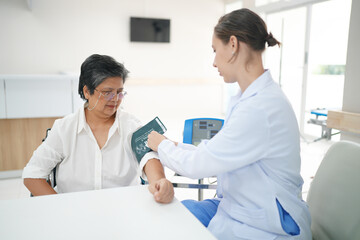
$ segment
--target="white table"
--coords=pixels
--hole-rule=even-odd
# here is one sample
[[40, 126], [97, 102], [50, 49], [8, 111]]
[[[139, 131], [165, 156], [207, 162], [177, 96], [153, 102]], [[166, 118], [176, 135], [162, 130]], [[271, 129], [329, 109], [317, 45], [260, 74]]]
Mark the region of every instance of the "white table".
[[0, 200], [0, 239], [9, 240], [30, 239], [45, 240], [66, 239], [106, 240], [113, 239], [180, 239], [184, 240], [195, 239], [199, 240], [203, 239], [210, 240], [216, 238], [175, 198], [171, 204], [162, 204], [156, 203], [146, 186], [137, 186], [71, 193], [12, 200]]

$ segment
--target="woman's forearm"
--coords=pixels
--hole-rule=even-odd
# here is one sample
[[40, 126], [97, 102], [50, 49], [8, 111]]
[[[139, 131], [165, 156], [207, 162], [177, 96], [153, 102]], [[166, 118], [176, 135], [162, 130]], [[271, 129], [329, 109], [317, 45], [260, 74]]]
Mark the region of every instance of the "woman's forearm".
[[49, 184], [45, 179], [39, 179], [25, 178], [24, 180], [24, 184], [32, 194], [32, 195], [36, 196], [53, 194], [57, 194], [56, 192]]
[[160, 164], [160, 160], [154, 158], [149, 160], [148, 161], [144, 167], [144, 171], [146, 175], [149, 182], [150, 183], [152, 183], [162, 178], [165, 178], [165, 175], [163, 167], [161, 163]]
[[157, 202], [162, 203], [169, 203], [173, 200], [174, 196], [174, 191], [173, 186], [171, 182], [165, 178], [165, 175], [163, 167], [159, 159], [150, 159], [146, 164], [144, 167], [144, 171], [147, 176], [149, 183], [149, 190], [154, 196], [154, 198]]

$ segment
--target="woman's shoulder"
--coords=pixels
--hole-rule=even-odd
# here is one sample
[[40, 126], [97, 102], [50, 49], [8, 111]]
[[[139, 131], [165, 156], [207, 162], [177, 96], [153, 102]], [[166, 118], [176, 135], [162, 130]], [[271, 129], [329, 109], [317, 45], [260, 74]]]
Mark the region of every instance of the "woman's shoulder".
[[119, 118], [126, 120], [132, 121], [136, 121], [140, 122], [140, 120], [134, 115], [133, 114], [126, 111], [122, 109], [119, 109], [117, 115], [118, 113]]
[[79, 109], [73, 113], [71, 113], [61, 118], [55, 120], [53, 128], [54, 127], [58, 127], [62, 128], [67, 127], [72, 125], [76, 125], [76, 124], [78, 121], [79, 116], [81, 113], [81, 109]]
[[131, 128], [138, 128], [140, 125], [141, 127], [141, 121], [134, 115], [128, 112], [123, 110], [124, 109], [119, 109], [117, 115], [118, 113], [118, 118], [120, 125], [125, 125]]

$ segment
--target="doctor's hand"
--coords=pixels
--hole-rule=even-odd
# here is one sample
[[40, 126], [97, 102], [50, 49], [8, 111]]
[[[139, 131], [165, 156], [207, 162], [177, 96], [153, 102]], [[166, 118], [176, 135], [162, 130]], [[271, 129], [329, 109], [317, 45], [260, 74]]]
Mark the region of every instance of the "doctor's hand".
[[174, 196], [174, 190], [173, 186], [171, 182], [165, 178], [161, 178], [153, 183], [149, 184], [149, 190], [153, 195], [156, 202], [163, 203], [169, 203], [173, 200]]
[[166, 137], [162, 135], [155, 131], [152, 131], [148, 136], [148, 140], [147, 144], [149, 148], [150, 148], [154, 151], [158, 151], [158, 147], [161, 142], [166, 139]]

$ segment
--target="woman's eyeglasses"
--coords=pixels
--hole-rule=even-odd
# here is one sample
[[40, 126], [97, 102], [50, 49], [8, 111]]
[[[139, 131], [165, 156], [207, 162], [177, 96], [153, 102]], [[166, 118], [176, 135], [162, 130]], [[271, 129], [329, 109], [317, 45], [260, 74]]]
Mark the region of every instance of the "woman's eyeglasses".
[[117, 97], [116, 101], [120, 99], [123, 99], [124, 97], [127, 93], [126, 91], [123, 91], [115, 93], [114, 91], [100, 91], [96, 89], [95, 90], [101, 94], [99, 95], [102, 95], [106, 101], [108, 101], [112, 100], [116, 95]]

